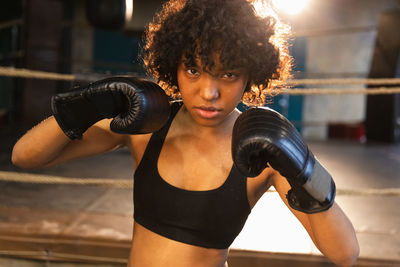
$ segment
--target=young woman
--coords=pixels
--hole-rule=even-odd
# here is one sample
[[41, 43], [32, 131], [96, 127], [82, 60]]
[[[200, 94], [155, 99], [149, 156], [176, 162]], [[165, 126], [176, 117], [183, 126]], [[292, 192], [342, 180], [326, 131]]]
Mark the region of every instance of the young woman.
[[[267, 109], [260, 115], [245, 117], [252, 121], [271, 119], [274, 128], [251, 129], [242, 123], [235, 124], [241, 114], [236, 108], [240, 101], [253, 105], [262, 105], [270, 89], [280, 83], [288, 74], [290, 63], [285, 40], [276, 29], [276, 20], [270, 17], [264, 18], [257, 15], [251, 3], [245, 0], [173, 0], [166, 3], [149, 26], [144, 49], [144, 62], [149, 71], [170, 97], [181, 100], [170, 105], [164, 91], [150, 82], [133, 78], [117, 77], [100, 81], [75, 91], [55, 96], [52, 103], [53, 115], [26, 133], [13, 148], [12, 163], [24, 168], [38, 168], [56, 165], [74, 159], [106, 152], [125, 146], [130, 149], [136, 166], [134, 181], [134, 217], [132, 246], [128, 265], [132, 267], [161, 266], [197, 266], [218, 267], [225, 266], [229, 247], [242, 228], [252, 208], [263, 194], [272, 186], [278, 191], [283, 201], [299, 220], [322, 253], [338, 265], [349, 266], [355, 262], [359, 249], [353, 226], [334, 200], [334, 184], [328, 173], [312, 155], [294, 129], [279, 115]], [[292, 143], [291, 148], [266, 144], [276, 132], [294, 133], [275, 143]], [[299, 156], [293, 158], [280, 156], [292, 153]], [[265, 168], [268, 161], [271, 167]]]

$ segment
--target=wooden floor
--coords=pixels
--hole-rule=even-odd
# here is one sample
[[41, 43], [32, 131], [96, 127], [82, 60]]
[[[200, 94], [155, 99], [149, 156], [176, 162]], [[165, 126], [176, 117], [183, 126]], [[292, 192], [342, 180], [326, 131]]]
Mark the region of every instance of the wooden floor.
[[[131, 236], [133, 207], [131, 189], [94, 186], [34, 184], [0, 181], [0, 266], [76, 266], [78, 261], [83, 266], [122, 266], [126, 264]], [[357, 266], [400, 266], [400, 195], [395, 195], [364, 195], [359, 193], [370, 189], [400, 188], [400, 146], [382, 144], [370, 145], [342, 141], [314, 142], [309, 141], [309, 145], [313, 152], [331, 173], [335, 179], [338, 190], [337, 201], [350, 218], [355, 227], [361, 248], [361, 254]], [[272, 192], [264, 195], [254, 208], [242, 232], [233, 243], [229, 258], [229, 267], [250, 266], [330, 266], [326, 259], [319, 253], [302, 227], [279, 199], [276, 193]], [[133, 170], [132, 160], [125, 149], [108, 154], [73, 162], [45, 170], [39, 170], [30, 173], [67, 177], [131, 179]], [[19, 173], [23, 172], [10, 164], [9, 159], [10, 145], [2, 144], [0, 156], [0, 172]], [[40, 259], [46, 261], [31, 261], [25, 259]], [[352, 189], [351, 193], [343, 189]], [[112, 167], [105, 167], [105, 163]]]

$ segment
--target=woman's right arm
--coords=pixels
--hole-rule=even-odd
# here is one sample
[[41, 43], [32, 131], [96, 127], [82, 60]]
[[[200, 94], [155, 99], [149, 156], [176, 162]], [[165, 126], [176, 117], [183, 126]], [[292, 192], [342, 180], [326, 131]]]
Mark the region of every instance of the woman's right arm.
[[[80, 88], [76, 88], [72, 91], [55, 95], [52, 99], [52, 110], [55, 117], [51, 117], [42, 122], [29, 131], [15, 144], [12, 154], [12, 162], [22, 168], [40, 168], [55, 165], [73, 159], [103, 153], [127, 144], [128, 136], [132, 134], [142, 134], [154, 132], [163, 126], [169, 118], [170, 110], [170, 104], [168, 98], [163, 89], [153, 82], [131, 77], [110, 77]], [[111, 120], [103, 118], [114, 118], [110, 124]]]
[[126, 144], [126, 136], [114, 133], [110, 129], [110, 119], [102, 120], [93, 125], [85, 132], [80, 140], [72, 140], [66, 136], [57, 123], [53, 116], [51, 116], [34, 127], [21, 137], [13, 147], [12, 156], [12, 163], [21, 168], [40, 168], [52, 166], [74, 159], [98, 154], [113, 150]]

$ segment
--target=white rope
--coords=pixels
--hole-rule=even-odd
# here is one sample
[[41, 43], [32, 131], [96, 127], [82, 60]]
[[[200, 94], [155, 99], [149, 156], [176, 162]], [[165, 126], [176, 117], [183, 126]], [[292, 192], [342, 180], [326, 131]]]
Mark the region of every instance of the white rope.
[[[291, 85], [354, 85], [358, 84], [371, 85], [400, 85], [400, 78], [376, 78], [372, 79], [354, 78], [337, 78], [335, 79], [304, 79], [288, 80], [286, 84]], [[0, 76], [31, 78], [42, 79], [59, 80], [72, 81], [77, 79], [77, 75], [71, 74], [63, 74], [41, 71], [10, 67], [4, 67], [0, 66]], [[331, 92], [343, 94], [347, 94], [345, 93], [351, 91], [352, 94], [356, 94], [371, 93], [372, 88], [367, 90], [359, 89], [354, 89], [338, 91], [329, 91], [322, 88], [311, 88], [307, 89], [291, 89], [290, 91], [294, 91], [290, 94], [294, 94], [295, 90], [298, 92], [304, 92], [312, 90], [321, 90], [321, 94], [327, 94]], [[379, 93], [384, 93], [383, 88], [377, 88], [380, 89]], [[385, 93], [390, 93], [394, 90], [389, 90]], [[316, 94], [319, 92], [315, 92], [312, 94]], [[399, 91], [393, 91], [396, 93]]]
[[12, 256], [33, 257], [43, 259], [53, 259], [76, 260], [93, 261], [100, 262], [119, 263], [126, 264], [128, 259], [122, 258], [113, 258], [94, 256], [82, 255], [66, 253], [54, 252], [49, 250], [31, 251], [27, 251], [5, 250], [0, 250], [0, 255], [7, 256]]
[[71, 81], [75, 80], [75, 75], [71, 74], [62, 74], [49, 72], [33, 70], [10, 67], [0, 67], [0, 76], [18, 77], [27, 78], [45, 79], [54, 80], [60, 80]]
[[361, 84], [370, 85], [400, 85], [400, 78], [367, 78], [369, 79], [363, 78], [336, 78], [332, 79], [302, 79], [288, 80], [287, 84], [292, 85], [347, 85], [357, 85]]
[[377, 88], [370, 89], [362, 88], [351, 88], [343, 89], [315, 88], [293, 89], [273, 90], [272, 93], [274, 95], [280, 94], [299, 95], [330, 95], [357, 94], [374, 95], [389, 94], [393, 94], [400, 93], [400, 87], [393, 87], [389, 88], [385, 87], [381, 87]]
[[[23, 173], [0, 171], [0, 181], [9, 182], [29, 183], [40, 184], [63, 184], [86, 185], [106, 186], [122, 188], [133, 188], [133, 181], [129, 179], [105, 179], [83, 178], [71, 178], [47, 175]], [[387, 188], [383, 189], [337, 189], [337, 195], [356, 196], [400, 196], [400, 188]], [[267, 192], [276, 192], [273, 188]]]
[[[336, 195], [345, 196], [400, 196], [400, 188], [394, 188], [374, 189], [368, 189], [364, 188], [362, 189], [336, 189]], [[274, 189], [270, 189], [266, 192], [269, 193], [275, 193], [278, 192]]]
[[14, 172], [0, 171], [0, 181], [15, 182], [24, 183], [47, 184], [64, 184], [85, 185], [108, 186], [112, 187], [125, 188], [133, 188], [133, 180], [129, 179], [107, 179], [85, 178], [76, 178], [62, 177], [49, 175], [35, 174]]

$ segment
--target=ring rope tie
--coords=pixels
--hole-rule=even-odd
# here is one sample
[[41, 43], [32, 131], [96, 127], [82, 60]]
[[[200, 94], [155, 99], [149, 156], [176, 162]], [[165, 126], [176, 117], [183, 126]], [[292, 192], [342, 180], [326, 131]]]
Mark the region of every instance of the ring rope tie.
[[[382, 87], [382, 85], [400, 85], [400, 78], [371, 78], [367, 79], [359, 78], [343, 78], [341, 79], [306, 79], [288, 80], [287, 84], [291, 86], [302, 85], [375, 85], [379, 85], [380, 87], [371, 89], [361, 88], [346, 88], [340, 89], [318, 88], [274, 89], [271, 91], [275, 94], [280, 93], [294, 95], [306, 95], [329, 94], [391, 94], [400, 93], [400, 87]], [[18, 77], [27, 78], [45, 79], [56, 80], [73, 81], [77, 79], [78, 75], [70, 74], [64, 74], [41, 71], [10, 67], [6, 67], [0, 66], [0, 76]]]
[[[0, 181], [7, 182], [29, 183], [38, 184], [63, 184], [78, 185], [101, 186], [105, 186], [129, 189], [133, 187], [133, 179], [106, 179], [84, 178], [77, 178], [63, 177], [48, 175], [36, 174], [13, 172], [4, 171], [0, 171]], [[386, 188], [382, 189], [337, 189], [337, 195], [350, 196], [400, 196], [400, 188]], [[267, 191], [270, 193], [276, 192], [276, 190], [271, 189]]]

